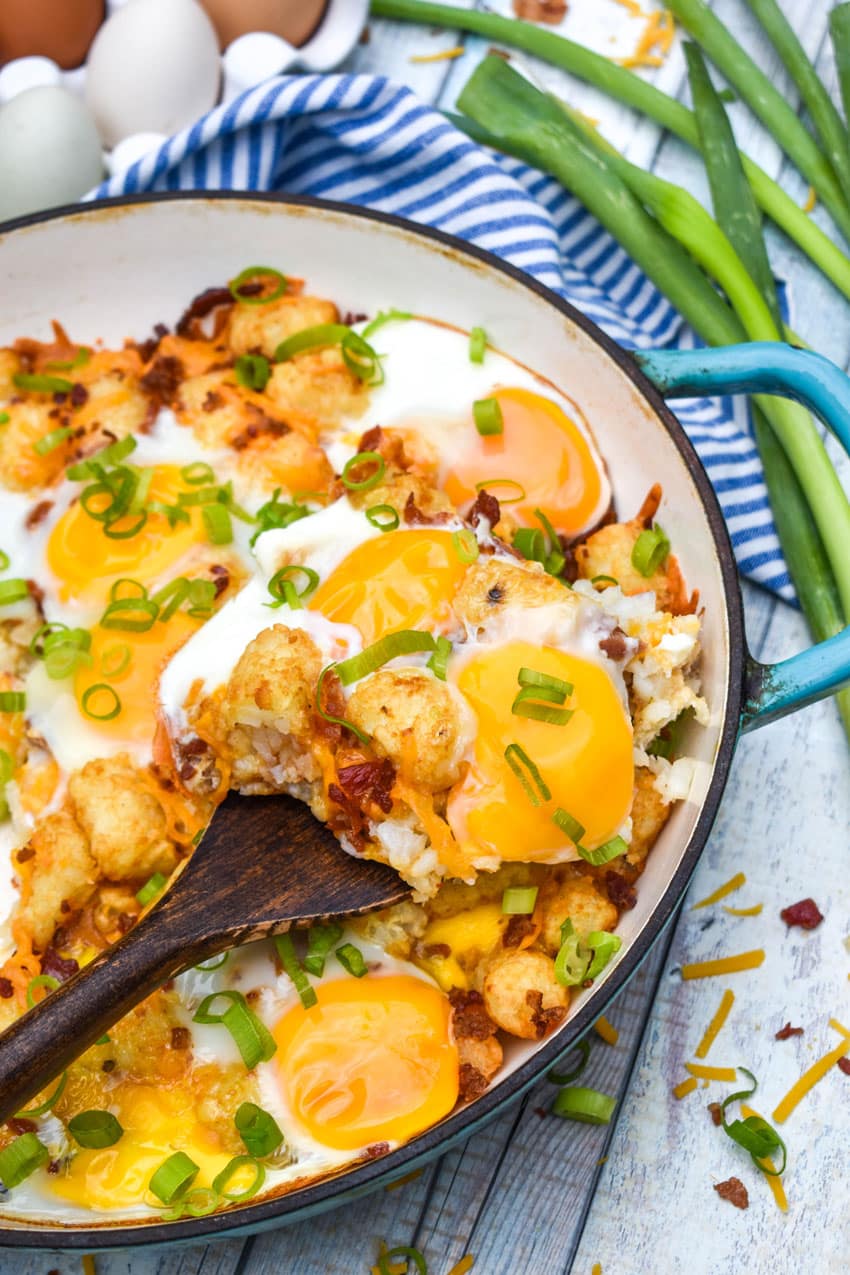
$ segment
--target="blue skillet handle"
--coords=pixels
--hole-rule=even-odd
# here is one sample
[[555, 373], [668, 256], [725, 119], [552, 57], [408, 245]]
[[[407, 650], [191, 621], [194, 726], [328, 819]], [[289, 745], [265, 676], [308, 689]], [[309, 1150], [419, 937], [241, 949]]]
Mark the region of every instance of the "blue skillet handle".
[[[638, 365], [666, 398], [708, 394], [761, 393], [773, 394], [797, 400], [814, 412], [830, 429], [850, 455], [850, 380], [838, 367], [820, 355], [769, 341], [710, 349], [634, 352]], [[838, 634], [793, 657], [771, 666], [748, 659], [741, 730], [751, 730], [824, 698], [850, 683], [850, 624]]]

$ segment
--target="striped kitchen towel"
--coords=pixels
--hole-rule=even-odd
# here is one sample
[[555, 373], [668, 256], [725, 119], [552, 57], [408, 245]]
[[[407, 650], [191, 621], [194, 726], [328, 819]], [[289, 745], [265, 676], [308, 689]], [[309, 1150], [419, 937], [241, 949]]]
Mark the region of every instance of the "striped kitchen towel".
[[[476, 243], [523, 270], [580, 309], [625, 347], [688, 346], [696, 339], [677, 314], [601, 226], [556, 181], [516, 161], [480, 148], [402, 85], [369, 75], [279, 76], [217, 108], [95, 191], [93, 198], [152, 190], [210, 189], [275, 190], [353, 202], [413, 219]], [[761, 469], [742, 402], [718, 398], [678, 401], [675, 410], [707, 469], [725, 513], [741, 572], [790, 601], [794, 595], [773, 525]]]

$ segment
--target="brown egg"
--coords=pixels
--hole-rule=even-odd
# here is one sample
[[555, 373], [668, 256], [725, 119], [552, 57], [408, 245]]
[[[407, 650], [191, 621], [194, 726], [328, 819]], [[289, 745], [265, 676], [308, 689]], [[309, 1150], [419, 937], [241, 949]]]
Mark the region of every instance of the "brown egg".
[[25, 56], [38, 55], [49, 57], [65, 70], [77, 67], [84, 61], [90, 45], [105, 16], [105, 0], [0, 0], [0, 64]]
[[326, 0], [200, 0], [215, 26], [222, 50], [243, 34], [256, 31], [270, 32], [283, 38], [296, 47], [304, 44], [317, 29], [326, 7]]

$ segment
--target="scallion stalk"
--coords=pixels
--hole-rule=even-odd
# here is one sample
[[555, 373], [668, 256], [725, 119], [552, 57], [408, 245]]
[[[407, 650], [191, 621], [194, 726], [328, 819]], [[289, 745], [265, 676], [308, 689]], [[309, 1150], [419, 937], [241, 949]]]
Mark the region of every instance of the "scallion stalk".
[[831, 9], [829, 15], [829, 29], [834, 52], [845, 116], [850, 122], [850, 3], [842, 3]]

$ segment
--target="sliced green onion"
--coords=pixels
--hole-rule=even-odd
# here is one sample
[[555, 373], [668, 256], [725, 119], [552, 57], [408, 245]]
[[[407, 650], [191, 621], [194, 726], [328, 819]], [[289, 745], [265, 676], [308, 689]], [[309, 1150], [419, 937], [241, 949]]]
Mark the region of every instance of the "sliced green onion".
[[[223, 1170], [214, 1178], [211, 1189], [227, 1201], [234, 1202], [247, 1200], [257, 1195], [264, 1183], [266, 1174], [265, 1167], [254, 1157], [247, 1155], [239, 1155], [230, 1160]], [[254, 1178], [248, 1187], [240, 1191], [236, 1190], [230, 1192], [226, 1189], [229, 1182], [241, 1170], [248, 1167], [254, 1169]]]
[[49, 432], [36, 441], [33, 445], [35, 451], [42, 456], [47, 455], [58, 448], [73, 435], [75, 431], [72, 427], [62, 427]]
[[533, 913], [538, 893], [538, 887], [509, 887], [504, 890], [502, 898], [502, 913], [506, 915], [529, 915]]
[[416, 652], [435, 651], [436, 641], [432, 634], [418, 630], [400, 630], [381, 639], [367, 647], [360, 653], [336, 664], [336, 672], [343, 686], [347, 686], [372, 673], [394, 658]]
[[287, 933], [275, 937], [274, 942], [278, 957], [285, 972], [292, 982], [304, 1008], [308, 1009], [317, 1003], [317, 995], [306, 974], [295, 952], [293, 941], [291, 935]]
[[469, 527], [452, 532], [452, 544], [456, 554], [462, 564], [471, 564], [477, 560], [480, 552], [478, 542], [474, 533]]
[[46, 672], [51, 679], [60, 680], [69, 676], [81, 665], [90, 665], [92, 661], [90, 653], [91, 635], [86, 629], [69, 629], [60, 633], [54, 633], [45, 638], [43, 645], [43, 655]]
[[[547, 801], [551, 798], [551, 792], [542, 777], [538, 768], [521, 746], [514, 742], [505, 749], [504, 756], [508, 764], [522, 785], [527, 795], [535, 807], [540, 805], [539, 793], [542, 798]], [[525, 771], [529, 774], [537, 790], [535, 788], [526, 776]]]
[[35, 993], [38, 989], [43, 988], [48, 992], [56, 990], [60, 985], [59, 980], [54, 976], [46, 974], [41, 974], [33, 977], [29, 982], [26, 991], [26, 1001], [28, 1008], [32, 1008], [38, 1003], [35, 999]]
[[[240, 272], [228, 285], [231, 294], [237, 302], [247, 305], [263, 305], [277, 300], [286, 293], [287, 279], [283, 274], [273, 268], [265, 266], [249, 266]], [[246, 283], [264, 280], [271, 280], [274, 286], [270, 292], [246, 295], [240, 290]]]
[[145, 907], [161, 894], [168, 882], [168, 878], [160, 872], [155, 872], [140, 889], [136, 894], [136, 899], [141, 906]]
[[592, 931], [586, 935], [584, 942], [586, 947], [593, 951], [593, 956], [585, 978], [595, 979], [606, 967], [615, 954], [620, 950], [622, 943], [620, 936], [604, 931]]
[[5, 792], [6, 786], [14, 775], [15, 763], [8, 750], [0, 749], [0, 820], [4, 820], [9, 817], [10, 812]]
[[540, 703], [540, 699], [558, 702], [557, 693], [550, 690], [526, 687], [519, 690], [512, 704], [512, 713], [517, 716], [556, 725], [566, 725], [574, 714], [574, 710], [555, 707], [550, 703]]
[[[379, 453], [372, 451], [363, 451], [350, 458], [344, 467], [341, 476], [341, 481], [349, 490], [358, 491], [363, 491], [371, 489], [380, 483], [384, 475], [386, 468], [385, 461]], [[358, 480], [350, 476], [354, 470], [364, 464], [375, 466], [365, 479]]]
[[[787, 1150], [783, 1141], [776, 1131], [760, 1117], [752, 1116], [727, 1123], [725, 1115], [726, 1109], [731, 1103], [751, 1097], [757, 1088], [757, 1082], [753, 1074], [746, 1068], [738, 1067], [751, 1081], [751, 1088], [741, 1091], [737, 1091], [727, 1096], [720, 1105], [720, 1111], [722, 1126], [727, 1135], [749, 1152], [753, 1160], [762, 1171], [769, 1176], [779, 1176], [785, 1169], [787, 1158]], [[766, 1168], [760, 1161], [777, 1149], [782, 1150], [782, 1165], [776, 1169]]]
[[188, 614], [193, 617], [198, 618], [209, 615], [213, 608], [217, 594], [216, 586], [213, 581], [204, 579], [188, 580]]
[[617, 587], [619, 586], [619, 581], [615, 578], [611, 576], [603, 574], [599, 574], [591, 578], [591, 584], [596, 585], [601, 583]]
[[61, 1096], [67, 1084], [68, 1072], [64, 1071], [54, 1089], [47, 1099], [33, 1108], [26, 1109], [15, 1113], [15, 1119], [38, 1118], [48, 1113], [55, 1105]]
[[264, 390], [270, 378], [271, 373], [269, 361], [263, 355], [245, 354], [237, 357], [234, 364], [235, 379], [240, 386], [259, 392]]
[[[290, 564], [279, 569], [269, 581], [268, 591], [276, 601], [265, 604], [274, 609], [286, 604], [293, 609], [301, 608], [304, 600], [314, 592], [319, 582], [319, 574], [313, 569], [297, 564]], [[307, 578], [300, 591], [296, 589], [292, 576], [300, 574]]]
[[99, 622], [100, 626], [105, 629], [132, 632], [146, 632], [150, 630], [157, 618], [159, 610], [158, 605], [152, 600], [145, 597], [124, 597], [113, 600], [108, 606]]
[[244, 1101], [235, 1112], [235, 1125], [249, 1153], [255, 1157], [268, 1156], [278, 1148], [283, 1141], [283, 1134], [273, 1116], [256, 1104]]
[[427, 1268], [424, 1256], [418, 1249], [412, 1247], [398, 1246], [381, 1254], [378, 1259], [377, 1268], [381, 1275], [391, 1275], [395, 1267], [395, 1259], [401, 1259], [408, 1263], [413, 1262], [416, 1268], [417, 1275], [427, 1275]]
[[563, 698], [572, 693], [574, 688], [571, 683], [548, 674], [530, 668], [526, 666], [521, 666], [517, 675], [518, 684], [522, 687], [546, 688], [559, 693]]
[[[138, 535], [145, 525], [148, 518], [148, 510], [141, 509], [134, 515], [121, 515], [120, 519], [110, 520], [103, 525], [103, 534], [109, 538], [116, 539], [130, 539]], [[136, 519], [128, 525], [116, 528], [116, 522], [122, 521], [125, 516], [130, 516]]]
[[10, 416], [8, 412], [2, 411], [4, 412], [0, 412], [0, 425], [6, 424], [11, 420]]
[[553, 1113], [563, 1118], [589, 1124], [602, 1125], [609, 1123], [616, 1107], [616, 1099], [593, 1089], [579, 1086], [561, 1088], [556, 1096], [551, 1109]]
[[192, 486], [215, 482], [215, 474], [212, 468], [208, 463], [199, 461], [192, 463], [181, 468], [180, 473], [181, 479], [186, 483]]
[[566, 1073], [561, 1073], [554, 1069], [550, 1070], [547, 1074], [547, 1079], [554, 1084], [561, 1085], [570, 1084], [580, 1076], [586, 1068], [590, 1054], [590, 1043], [586, 1040], [580, 1040], [574, 1048], [581, 1054], [579, 1062], [572, 1070]]
[[[111, 601], [125, 600], [129, 598], [147, 598], [148, 594], [146, 586], [136, 579], [128, 577], [122, 577], [113, 582], [109, 595]], [[124, 586], [129, 586], [130, 592], [124, 591]]]
[[301, 504], [282, 502], [278, 500], [281, 489], [276, 488], [270, 500], [257, 509], [256, 520], [259, 524], [257, 531], [251, 536], [250, 545], [254, 544], [257, 538], [267, 530], [286, 527], [310, 514], [310, 510]]
[[158, 607], [158, 614], [157, 618], [159, 622], [167, 622], [189, 595], [189, 580], [185, 577], [179, 577], [171, 581], [149, 599]]
[[230, 544], [233, 539], [233, 534], [231, 518], [228, 510], [223, 504], [210, 504], [202, 506], [202, 515], [208, 539], [212, 544], [219, 545]]
[[6, 1189], [10, 1190], [21, 1183], [39, 1168], [48, 1163], [50, 1159], [49, 1151], [33, 1132], [26, 1132], [0, 1151], [0, 1180]]
[[48, 370], [63, 371], [73, 370], [88, 363], [92, 356], [92, 350], [86, 347], [80, 347], [72, 360], [60, 360], [48, 362], [45, 366]]
[[508, 487], [520, 494], [509, 497], [501, 495], [498, 497], [500, 505], [504, 505], [518, 503], [526, 498], [526, 492], [523, 486], [515, 480], [503, 476], [480, 481], [475, 484], [476, 493], [485, 490], [491, 491], [493, 487]]
[[544, 563], [547, 554], [546, 538], [538, 528], [522, 528], [516, 529], [511, 544], [528, 560]]
[[157, 1169], [151, 1177], [149, 1185], [151, 1192], [165, 1204], [169, 1205], [189, 1188], [199, 1173], [200, 1167], [184, 1152], [178, 1151], [167, 1158]]
[[487, 338], [485, 330], [481, 327], [473, 327], [470, 332], [469, 341], [469, 358], [471, 362], [478, 364], [483, 363], [487, 344]]
[[555, 577], [559, 576], [566, 564], [566, 558], [564, 554], [557, 550], [553, 550], [546, 557], [543, 564], [547, 573]]
[[411, 320], [413, 317], [412, 313], [406, 312], [391, 308], [389, 311], [379, 311], [375, 318], [369, 322], [362, 332], [364, 338], [372, 336], [377, 331], [386, 324], [390, 322]]
[[656, 524], [650, 529], [645, 529], [638, 535], [632, 550], [631, 561], [636, 570], [645, 578], [649, 578], [665, 563], [670, 551], [670, 541], [660, 526]]
[[558, 807], [553, 814], [553, 821], [577, 847], [586, 830], [572, 815], [562, 808]]
[[561, 927], [561, 945], [555, 958], [554, 969], [556, 979], [564, 987], [580, 986], [586, 979], [591, 959], [591, 952], [584, 947], [569, 918]]
[[503, 434], [504, 424], [502, 411], [498, 399], [490, 398], [475, 401], [472, 408], [474, 421], [477, 432], [483, 436], [494, 436]]
[[73, 388], [73, 383], [65, 378], [39, 374], [17, 373], [13, 375], [13, 382], [17, 387], [27, 391], [46, 393], [69, 393]]
[[0, 694], [0, 712], [23, 712], [26, 707], [26, 696], [25, 692], [15, 691], [2, 691]]
[[439, 635], [436, 639], [436, 648], [427, 662], [427, 666], [438, 679], [445, 681], [447, 676], [448, 660], [452, 653], [452, 644], [446, 636]]
[[279, 344], [274, 355], [276, 361], [285, 361], [306, 350], [339, 344], [342, 357], [349, 371], [370, 386], [382, 383], [383, 375], [378, 355], [364, 338], [345, 325], [339, 324], [322, 324], [297, 332]]
[[346, 971], [356, 978], [360, 978], [367, 974], [368, 968], [365, 960], [360, 950], [354, 944], [346, 943], [336, 949], [336, 958]]
[[118, 1119], [109, 1111], [97, 1109], [91, 1109], [74, 1116], [68, 1121], [68, 1128], [79, 1145], [88, 1149], [102, 1148], [112, 1146], [120, 1140], [124, 1131]]
[[0, 549], [0, 571], [4, 571], [9, 567], [11, 559], [6, 552]]
[[225, 951], [218, 956], [207, 962], [198, 965], [193, 968], [203, 972], [211, 972], [223, 967], [228, 962], [231, 952]]
[[367, 509], [365, 515], [370, 524], [383, 532], [393, 531], [398, 528], [400, 521], [398, 511], [390, 504], [379, 504]]
[[24, 579], [17, 578], [0, 581], [0, 605], [10, 605], [30, 596], [30, 591], [28, 581]]
[[325, 678], [330, 671], [336, 669], [336, 665], [332, 663], [324, 667], [317, 682], [315, 701], [316, 710], [323, 719], [329, 723], [336, 724], [350, 731], [364, 744], [370, 744], [370, 737], [345, 718], [337, 717], [327, 712], [322, 705], [322, 690]]
[[146, 507], [149, 514], [156, 514], [166, 517], [171, 531], [179, 523], [190, 523], [190, 516], [187, 510], [178, 504], [171, 505], [158, 501], [148, 502]]
[[213, 1213], [222, 1203], [221, 1196], [210, 1187], [197, 1187], [188, 1191], [185, 1195], [181, 1195], [170, 1209], [161, 1215], [164, 1221], [174, 1221], [186, 1216], [197, 1218], [207, 1216]]
[[[248, 1007], [245, 998], [241, 993], [229, 989], [215, 992], [204, 998], [196, 1010], [193, 1021], [206, 1024], [222, 1024], [230, 1033], [239, 1050], [246, 1067], [250, 1070], [261, 1061], [268, 1061], [274, 1054], [277, 1048], [274, 1039], [262, 1021]], [[217, 999], [223, 999], [230, 1002], [228, 1009], [222, 1013], [216, 1013], [211, 1008]]]
[[134, 451], [137, 445], [135, 438], [130, 434], [121, 439], [117, 440], [103, 448], [86, 460], [69, 467], [66, 471], [67, 478], [72, 481], [83, 481], [89, 477], [100, 478], [105, 466], [116, 466]]
[[[81, 700], [81, 708], [86, 715], [97, 721], [107, 721], [115, 719], [120, 713], [122, 707], [121, 700], [114, 688], [106, 683], [97, 683], [88, 687], [83, 694]], [[105, 693], [110, 707], [97, 711], [91, 707], [91, 701], [96, 696], [102, 697]]]
[[600, 866], [620, 856], [627, 854], [629, 846], [622, 837], [618, 835], [594, 850], [591, 850], [577, 844], [576, 848], [583, 859], [594, 866]]
[[330, 922], [325, 924], [317, 924], [310, 927], [308, 931], [308, 943], [307, 952], [303, 963], [306, 970], [317, 977], [321, 977], [324, 971], [326, 959], [335, 945], [341, 937], [343, 932], [342, 927], [336, 923]]

